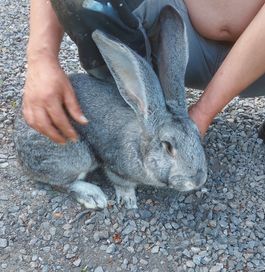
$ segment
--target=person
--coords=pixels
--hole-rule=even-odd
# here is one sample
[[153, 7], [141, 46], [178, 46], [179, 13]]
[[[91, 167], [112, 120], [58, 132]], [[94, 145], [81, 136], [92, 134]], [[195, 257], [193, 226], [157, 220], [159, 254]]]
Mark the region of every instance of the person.
[[[265, 94], [265, 52], [264, 48], [265, 40], [265, 0], [232, 0], [228, 1], [222, 0], [217, 1], [207, 0], [134, 0], [133, 14], [143, 25], [147, 32], [153, 25], [162, 7], [166, 4], [171, 4], [180, 12], [187, 27], [187, 33], [190, 47], [189, 51], [190, 56], [185, 79], [188, 86], [205, 90], [197, 102], [189, 108], [190, 116], [196, 124], [203, 137], [214, 118], [236, 95], [255, 96]], [[70, 21], [75, 17], [75, 11], [85, 8], [85, 4], [98, 1], [63, 1], [31, 0], [30, 33], [27, 51], [28, 66], [23, 98], [23, 112], [25, 119], [29, 125], [55, 142], [63, 144], [68, 140], [76, 141], [78, 136], [69, 121], [69, 116], [81, 124], [87, 124], [88, 120], [83, 115], [71, 85], [67, 77], [59, 64], [58, 57], [61, 42], [65, 30], [79, 46], [79, 55], [84, 68], [96, 76], [98, 75], [91, 62], [85, 63], [89, 59], [90, 47], [82, 48], [82, 43], [78, 44], [78, 37], [74, 35], [80, 31], [86, 31], [85, 22], [75, 30], [75, 22]], [[97, 16], [92, 20], [97, 24]], [[68, 16], [62, 18], [62, 12]], [[105, 5], [110, 2], [100, 1]], [[265, 130], [263, 136], [265, 140]]]

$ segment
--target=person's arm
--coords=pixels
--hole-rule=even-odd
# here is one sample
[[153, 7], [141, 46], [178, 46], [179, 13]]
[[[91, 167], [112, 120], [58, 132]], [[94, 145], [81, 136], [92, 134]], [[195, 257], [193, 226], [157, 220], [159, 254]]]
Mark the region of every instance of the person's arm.
[[203, 93], [198, 102], [189, 109], [190, 116], [197, 125], [203, 137], [215, 116], [236, 96], [257, 79], [265, 73], [265, 52], [264, 48], [265, 42], [265, 4], [261, 9], [234, 45], [230, 52]]
[[65, 143], [67, 139], [77, 140], [77, 135], [67, 117], [66, 110], [74, 120], [82, 124], [86, 124], [87, 122], [80, 109], [70, 82], [59, 64], [58, 55], [63, 35], [63, 29], [57, 18], [49, 0], [31, 0], [30, 23], [30, 33], [27, 51], [27, 59], [28, 63], [26, 80], [24, 89], [23, 102], [23, 112], [26, 122], [32, 127], [48, 137], [52, 140], [58, 143]]

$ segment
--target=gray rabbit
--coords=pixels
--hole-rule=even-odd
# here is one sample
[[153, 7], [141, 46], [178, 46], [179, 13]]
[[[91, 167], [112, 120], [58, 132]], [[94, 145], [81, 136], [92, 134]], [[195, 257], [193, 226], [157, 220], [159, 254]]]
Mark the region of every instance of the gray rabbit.
[[86, 74], [78, 74], [70, 77], [82, 110], [87, 118], [92, 121], [87, 125], [83, 126], [72, 122], [80, 137], [77, 143], [70, 142], [65, 145], [57, 145], [31, 128], [27, 125], [20, 114], [16, 121], [14, 139], [20, 162], [28, 172], [35, 180], [64, 188], [75, 195], [77, 200], [88, 208], [103, 208], [107, 206], [107, 198], [98, 186], [85, 181], [86, 174], [100, 167], [115, 187], [117, 203], [125, 203], [127, 208], [137, 208], [135, 189], [139, 184], [143, 184], [160, 187], [167, 187], [182, 191], [188, 191], [198, 188], [205, 183], [207, 175], [206, 159], [197, 128], [188, 115], [185, 96], [184, 79], [184, 74], [187, 63], [187, 42], [184, 24], [177, 12], [170, 7], [165, 7], [162, 12], [160, 24], [161, 29], [159, 38], [158, 63], [160, 82], [150, 65], [142, 58], [122, 43], [97, 30], [92, 36], [104, 59], [117, 85], [98, 80]]

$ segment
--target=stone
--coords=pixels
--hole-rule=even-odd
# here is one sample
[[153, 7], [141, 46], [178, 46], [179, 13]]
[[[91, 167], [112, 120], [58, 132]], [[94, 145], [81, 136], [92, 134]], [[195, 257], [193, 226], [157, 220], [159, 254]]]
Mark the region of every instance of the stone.
[[191, 268], [195, 267], [195, 263], [194, 265], [193, 261], [189, 260], [186, 262], [186, 266], [190, 268]]
[[96, 272], [104, 272], [103, 268], [100, 266], [99, 266], [93, 271]]
[[111, 254], [115, 252], [116, 250], [116, 245], [115, 244], [111, 244], [111, 246], [110, 244], [106, 250], [106, 253]]
[[125, 227], [125, 228], [122, 232], [124, 235], [128, 235], [137, 229], [136, 228], [134, 225], [130, 225], [129, 223], [129, 225]]
[[140, 259], [140, 264], [144, 265], [144, 266], [148, 265], [148, 261], [143, 259]]
[[4, 163], [0, 163], [0, 168], [2, 168], [3, 169], [8, 167], [9, 163], [7, 162], [2, 162]]
[[219, 263], [218, 263], [210, 269], [210, 272], [218, 272], [222, 270], [223, 268], [223, 264]]
[[154, 254], [158, 253], [160, 248], [159, 246], [155, 246], [151, 249], [151, 253]]
[[103, 239], [108, 239], [109, 237], [109, 235], [108, 231], [96, 231], [93, 236], [94, 241], [97, 242]]
[[81, 264], [81, 259], [79, 258], [77, 259], [73, 262], [73, 264], [75, 267], [79, 267]]
[[7, 239], [4, 239], [0, 238], [0, 248], [6, 248], [8, 246], [8, 242]]

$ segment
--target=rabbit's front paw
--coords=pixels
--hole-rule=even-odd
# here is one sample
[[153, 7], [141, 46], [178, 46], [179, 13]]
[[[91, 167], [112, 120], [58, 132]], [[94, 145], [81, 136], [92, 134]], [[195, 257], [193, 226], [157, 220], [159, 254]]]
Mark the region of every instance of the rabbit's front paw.
[[93, 184], [84, 181], [78, 180], [71, 184], [71, 185], [69, 189], [70, 191], [75, 193], [76, 200], [81, 204], [83, 204], [86, 208], [91, 209], [103, 209], [108, 206], [107, 205], [107, 198], [101, 189], [97, 186]]
[[129, 209], [137, 209], [137, 201], [135, 193], [135, 188], [133, 187], [124, 187], [115, 185], [116, 197], [117, 204], [120, 205], [125, 204], [125, 207]]

